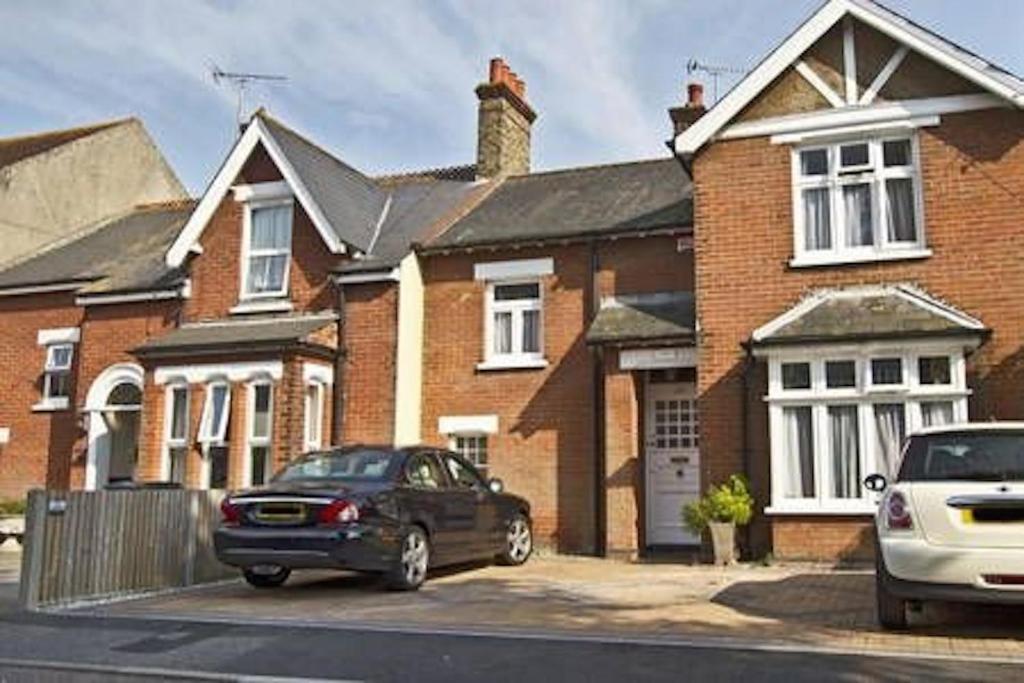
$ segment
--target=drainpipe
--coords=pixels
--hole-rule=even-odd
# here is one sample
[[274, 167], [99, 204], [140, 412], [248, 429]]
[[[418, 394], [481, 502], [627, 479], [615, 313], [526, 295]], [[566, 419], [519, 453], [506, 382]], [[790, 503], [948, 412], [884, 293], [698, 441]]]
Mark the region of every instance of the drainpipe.
[[[607, 523], [605, 481], [606, 459], [605, 424], [604, 349], [600, 346], [594, 346], [592, 360], [593, 440], [595, 453], [594, 500], [595, 530], [595, 555], [602, 557], [607, 554]], [[600, 267], [600, 260], [596, 240], [589, 240], [589, 259], [588, 280], [584, 295], [584, 330], [588, 330], [596, 317], [600, 304], [597, 275]]]
[[[742, 389], [742, 404], [741, 415], [742, 445], [741, 458], [743, 474], [754, 489], [754, 480], [751, 461], [749, 423], [750, 387], [750, 375], [755, 363], [750, 342], [742, 342], [745, 353], [743, 368], [741, 373]], [[752, 525], [746, 525], [743, 530], [744, 539], [748, 553], [752, 547]]]
[[345, 338], [346, 322], [346, 301], [344, 284], [337, 282], [337, 349], [335, 358], [334, 387], [332, 402], [331, 445], [342, 445], [344, 438], [345, 394], [346, 350]]

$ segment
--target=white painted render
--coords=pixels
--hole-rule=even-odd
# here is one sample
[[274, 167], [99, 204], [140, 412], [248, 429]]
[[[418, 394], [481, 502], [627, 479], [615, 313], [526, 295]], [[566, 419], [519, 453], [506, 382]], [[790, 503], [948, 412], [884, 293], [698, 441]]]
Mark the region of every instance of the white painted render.
[[395, 425], [394, 442], [399, 446], [415, 444], [421, 442], [422, 362], [424, 331], [424, 287], [418, 257], [414, 254], [409, 254], [402, 260], [399, 269], [398, 332], [396, 369], [395, 404]]

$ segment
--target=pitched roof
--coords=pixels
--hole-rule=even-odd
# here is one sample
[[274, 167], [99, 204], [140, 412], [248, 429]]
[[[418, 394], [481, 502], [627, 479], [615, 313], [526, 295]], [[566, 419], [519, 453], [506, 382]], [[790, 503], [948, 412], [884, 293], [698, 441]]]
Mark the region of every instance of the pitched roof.
[[693, 340], [695, 335], [695, 305], [693, 292], [678, 291], [616, 297], [602, 301], [601, 307], [586, 334], [586, 341], [591, 344], [612, 344], [632, 342], [650, 342], [672, 339]]
[[51, 248], [0, 271], [0, 289], [68, 282], [90, 283], [81, 291], [95, 293], [140, 291], [177, 285], [181, 282], [181, 272], [164, 264], [163, 254], [185, 222], [195, 203], [190, 200], [140, 206], [128, 213], [92, 226]]
[[468, 212], [443, 233], [422, 245], [424, 252], [463, 247], [601, 235], [666, 228], [690, 227], [692, 223], [692, 191], [689, 177], [675, 159], [662, 159], [543, 172], [509, 177], [501, 181]]
[[0, 169], [23, 160], [43, 153], [106, 129], [125, 123], [131, 119], [121, 119], [101, 123], [28, 135], [4, 138], [0, 138]]
[[295, 315], [228, 321], [202, 322], [185, 324], [161, 336], [150, 339], [131, 352], [141, 357], [163, 355], [179, 355], [201, 352], [213, 352], [244, 344], [247, 350], [264, 350], [289, 346], [307, 341], [309, 335], [335, 322], [337, 318], [331, 314]]
[[987, 328], [978, 320], [932, 297], [921, 290], [905, 285], [819, 290], [797, 305], [755, 331], [751, 337], [754, 346], [791, 344], [830, 343], [862, 340], [964, 335], [979, 337], [987, 334]]
[[[996, 102], [1004, 101], [1024, 108], [1024, 80], [895, 12], [871, 0], [829, 0], [770, 53], [762, 61], [703, 116], [674, 139], [674, 147], [678, 154], [694, 154], [731, 121], [768, 86], [841, 19], [848, 15], [887, 35], [912, 50], [950, 70], [992, 94]], [[842, 112], [855, 111], [862, 107], [856, 102], [837, 109]], [[908, 115], [898, 107], [891, 107], [893, 118]]]

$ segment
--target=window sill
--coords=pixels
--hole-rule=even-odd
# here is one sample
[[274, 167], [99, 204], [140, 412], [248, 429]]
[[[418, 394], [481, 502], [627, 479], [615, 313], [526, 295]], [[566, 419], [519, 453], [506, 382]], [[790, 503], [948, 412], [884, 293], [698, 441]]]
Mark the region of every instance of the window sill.
[[231, 314], [265, 313], [272, 312], [291, 312], [294, 306], [290, 300], [275, 299], [259, 300], [243, 300], [229, 310]]
[[861, 254], [843, 254], [803, 255], [792, 258], [789, 262], [789, 268], [805, 268], [870, 263], [889, 261], [925, 259], [933, 255], [932, 250], [927, 248], [915, 248], [913, 249], [897, 249], [886, 251], [879, 251]]
[[66, 398], [61, 399], [51, 399], [42, 401], [32, 406], [31, 410], [36, 413], [64, 411], [70, 409], [70, 401]]
[[479, 371], [488, 371], [522, 369], [542, 369], [548, 367], [549, 364], [547, 360], [542, 358], [511, 358], [507, 359], [492, 359], [478, 363], [475, 368]]
[[764, 509], [764, 514], [770, 516], [813, 516], [817, 517], [832, 516], [874, 516], [877, 511], [877, 505], [872, 503], [866, 503], [862, 506], [850, 507], [820, 506], [812, 508], [796, 508], [771, 506]]

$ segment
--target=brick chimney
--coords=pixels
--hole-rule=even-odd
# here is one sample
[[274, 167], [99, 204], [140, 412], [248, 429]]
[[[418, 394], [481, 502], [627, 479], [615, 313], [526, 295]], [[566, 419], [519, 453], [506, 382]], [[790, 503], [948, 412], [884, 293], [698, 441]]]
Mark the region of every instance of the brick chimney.
[[705, 113], [706, 109], [703, 98], [703, 84], [692, 82], [687, 85], [687, 102], [682, 106], [670, 108], [668, 112], [673, 125], [674, 136], [677, 136], [688, 128]]
[[512, 72], [502, 58], [498, 57], [490, 60], [488, 81], [479, 85], [475, 91], [479, 99], [477, 171], [477, 176], [491, 178], [503, 175], [530, 173], [530, 154], [531, 126], [537, 115], [527, 102], [525, 82]]

